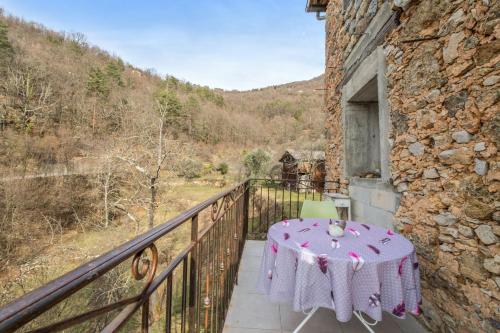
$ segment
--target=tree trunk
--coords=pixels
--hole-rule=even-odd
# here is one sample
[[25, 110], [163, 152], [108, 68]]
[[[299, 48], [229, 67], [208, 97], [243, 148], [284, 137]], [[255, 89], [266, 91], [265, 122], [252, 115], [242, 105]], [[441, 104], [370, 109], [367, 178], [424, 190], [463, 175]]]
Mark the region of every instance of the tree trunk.
[[160, 128], [159, 135], [158, 150], [157, 163], [157, 167], [160, 167], [162, 163], [163, 157], [163, 134], [164, 122], [163, 118], [160, 118]]
[[156, 179], [157, 178], [153, 177], [150, 180], [150, 185], [151, 195], [149, 208], [148, 215], [148, 222], [149, 228], [153, 228], [154, 226], [154, 218], [156, 203], [156, 197], [157, 191], [155, 183], [156, 183]]
[[105, 177], [104, 184], [104, 210], [105, 224], [105, 228], [108, 228], [109, 224], [109, 206], [108, 199], [109, 189], [110, 177], [110, 173], [107, 173]]

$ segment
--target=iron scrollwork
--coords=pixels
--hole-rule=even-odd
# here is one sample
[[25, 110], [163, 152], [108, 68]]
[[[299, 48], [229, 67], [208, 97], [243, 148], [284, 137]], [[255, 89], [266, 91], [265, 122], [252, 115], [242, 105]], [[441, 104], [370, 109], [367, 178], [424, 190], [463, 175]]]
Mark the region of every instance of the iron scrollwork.
[[[158, 251], [154, 243], [153, 243], [148, 246], [134, 255], [131, 268], [133, 276], [135, 280], [141, 280], [147, 277], [143, 291], [145, 291], [153, 281], [156, 273], [158, 262]], [[151, 257], [143, 257], [147, 250], [149, 250]]]

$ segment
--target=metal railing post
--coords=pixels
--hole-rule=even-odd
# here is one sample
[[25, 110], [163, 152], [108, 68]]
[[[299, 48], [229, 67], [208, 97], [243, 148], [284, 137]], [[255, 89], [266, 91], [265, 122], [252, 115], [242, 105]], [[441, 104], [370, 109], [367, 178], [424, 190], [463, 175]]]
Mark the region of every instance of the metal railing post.
[[198, 255], [198, 214], [197, 214], [191, 218], [191, 241], [193, 245], [190, 258], [189, 295], [189, 332], [196, 332], [200, 329], [196, 325], [197, 322], [196, 317], [196, 303], [198, 298], [197, 277]]
[[245, 241], [247, 236], [248, 231], [249, 215], [249, 208], [250, 192], [251, 180], [247, 180], [244, 184], [244, 202], [243, 213], [244, 217], [243, 224], [243, 241]]

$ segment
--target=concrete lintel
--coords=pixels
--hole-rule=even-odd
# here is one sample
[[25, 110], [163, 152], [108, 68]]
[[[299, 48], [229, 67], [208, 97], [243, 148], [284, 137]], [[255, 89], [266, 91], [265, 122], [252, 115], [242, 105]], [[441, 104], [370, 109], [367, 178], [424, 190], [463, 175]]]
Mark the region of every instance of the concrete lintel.
[[390, 18], [393, 13], [392, 8], [390, 1], [384, 2], [375, 15], [366, 29], [365, 28], [364, 34], [358, 41], [344, 63], [344, 69], [349, 69], [361, 56], [366, 47], [382, 28], [385, 24]]

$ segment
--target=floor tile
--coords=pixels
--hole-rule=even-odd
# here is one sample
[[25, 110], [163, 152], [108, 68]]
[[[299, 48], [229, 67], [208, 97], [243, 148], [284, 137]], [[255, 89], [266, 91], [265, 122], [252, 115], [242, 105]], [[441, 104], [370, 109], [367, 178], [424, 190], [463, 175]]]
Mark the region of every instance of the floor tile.
[[404, 333], [428, 333], [428, 332], [424, 327], [423, 325], [419, 323], [417, 319], [411, 315], [407, 314], [406, 318], [403, 320], [399, 320], [395, 319], [396, 324], [401, 328]]
[[257, 290], [257, 282], [259, 271], [241, 271], [238, 275], [238, 283], [235, 287], [235, 290], [242, 291], [246, 293], [260, 294]]
[[[341, 333], [340, 323], [336, 320], [334, 312], [328, 309], [320, 308], [307, 322], [303, 327], [300, 332], [303, 333]], [[290, 304], [280, 304], [280, 310], [282, 330], [285, 332], [292, 332], [302, 321], [307, 316], [300, 312], [295, 312]]]
[[232, 327], [281, 330], [279, 305], [270, 303], [266, 295], [252, 294], [247, 294], [235, 292], [233, 294], [226, 319], [226, 325]]
[[237, 327], [225, 326], [223, 330], [223, 333], [281, 333], [281, 330], [273, 330], [257, 329], [241, 328]]
[[263, 254], [265, 243], [264, 241], [260, 241], [248, 240], [245, 242], [244, 255], [257, 256], [261, 257]]
[[243, 255], [241, 261], [239, 271], [239, 273], [252, 271], [255, 272], [260, 270], [261, 261], [261, 257], [259, 256], [253, 256]]

